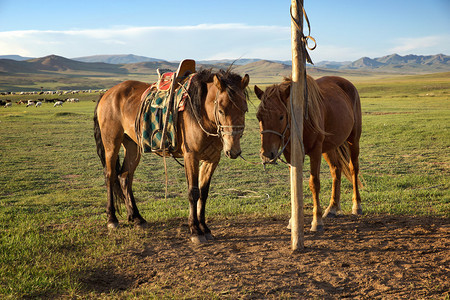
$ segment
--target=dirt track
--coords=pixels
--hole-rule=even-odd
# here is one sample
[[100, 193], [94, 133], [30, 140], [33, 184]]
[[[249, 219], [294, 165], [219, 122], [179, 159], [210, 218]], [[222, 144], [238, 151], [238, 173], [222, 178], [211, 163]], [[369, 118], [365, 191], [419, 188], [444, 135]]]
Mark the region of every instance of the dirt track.
[[[106, 293], [112, 289], [126, 293], [132, 289], [136, 295], [152, 292], [161, 297], [171, 295], [175, 298], [209, 298], [213, 295], [219, 295], [221, 299], [288, 299], [311, 298], [327, 299], [344, 298], [369, 299], [377, 298], [394, 299], [448, 299], [450, 288], [450, 218], [382, 216], [367, 216], [363, 217], [344, 216], [334, 219], [326, 219], [326, 232], [319, 234], [310, 233], [305, 227], [305, 251], [293, 255], [290, 250], [290, 234], [286, 227], [287, 220], [254, 218], [244, 220], [236, 218], [225, 219], [209, 219], [209, 225], [216, 237], [215, 241], [199, 247], [189, 242], [188, 230], [184, 219], [168, 224], [151, 224], [142, 243], [105, 263], [111, 268], [90, 271], [83, 285], [88, 293]], [[308, 216], [305, 221], [310, 222]]]

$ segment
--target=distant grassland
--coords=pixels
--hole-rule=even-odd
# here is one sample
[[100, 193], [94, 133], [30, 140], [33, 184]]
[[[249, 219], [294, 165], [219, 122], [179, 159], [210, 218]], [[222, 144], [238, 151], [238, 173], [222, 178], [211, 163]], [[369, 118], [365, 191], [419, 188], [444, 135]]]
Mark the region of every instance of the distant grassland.
[[[81, 270], [100, 267], [108, 255], [123, 252], [142, 237], [127, 227], [117, 233], [120, 243], [107, 235], [105, 211], [106, 193], [101, 165], [94, 146], [92, 116], [98, 94], [79, 94], [80, 103], [65, 103], [61, 108], [45, 103], [40, 108], [15, 105], [10, 108], [0, 108], [0, 250], [0, 298], [13, 298], [55, 296], [74, 297], [81, 294]], [[384, 77], [350, 77], [360, 91], [363, 115], [363, 134], [361, 140], [361, 175], [364, 188], [361, 193], [365, 215], [383, 214], [426, 215], [450, 218], [450, 73], [429, 75]], [[230, 160], [223, 157], [213, 178], [207, 210], [207, 218], [223, 218], [245, 216], [274, 216], [288, 219], [290, 211], [289, 172], [285, 165], [269, 166], [265, 172], [261, 166], [249, 165], [241, 160]], [[162, 159], [146, 153], [142, 159], [135, 176], [134, 189], [142, 215], [150, 222], [169, 222], [180, 219], [187, 222], [188, 208], [184, 171], [175, 161], [168, 159], [168, 199], [164, 200], [164, 169]], [[255, 114], [258, 101], [251, 91], [251, 102], [247, 116], [245, 133], [241, 142], [245, 159], [259, 162], [259, 129]], [[321, 205], [326, 206], [331, 195], [331, 179], [327, 165], [323, 163], [321, 173]], [[312, 209], [311, 195], [308, 189], [309, 161], [307, 157], [304, 168], [305, 217], [310, 220]], [[345, 213], [351, 213], [351, 184], [343, 178], [342, 207]], [[21, 98], [36, 99], [43, 96], [15, 96], [0, 96], [15, 102]], [[280, 82], [280, 78], [270, 82], [257, 81], [266, 84]], [[127, 225], [126, 216], [121, 216], [120, 222]]]
[[137, 80], [147, 82], [154, 82], [158, 79], [156, 75], [146, 75], [132, 74], [126, 75], [97, 73], [84, 71], [77, 74], [73, 71], [67, 74], [63, 73], [49, 72], [46, 74], [17, 74], [6, 76], [0, 76], [0, 91], [2, 92], [41, 91], [41, 86], [44, 91], [72, 90], [106, 89], [107, 89], [125, 80]]

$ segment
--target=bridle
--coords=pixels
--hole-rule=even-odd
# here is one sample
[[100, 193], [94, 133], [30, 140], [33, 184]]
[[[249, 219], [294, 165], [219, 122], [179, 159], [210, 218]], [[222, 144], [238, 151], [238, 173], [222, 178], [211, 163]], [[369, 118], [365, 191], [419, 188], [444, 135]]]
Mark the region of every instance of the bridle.
[[[220, 136], [222, 140], [223, 135], [228, 135], [233, 136], [238, 135], [242, 137], [245, 127], [245, 125], [221, 125], [219, 120], [218, 105], [218, 101], [217, 101], [219, 94], [219, 90], [216, 95], [216, 97], [214, 101], [214, 113], [215, 121], [217, 129], [217, 134], [215, 135]], [[228, 131], [223, 130], [226, 128], [231, 128], [231, 131], [227, 130]]]
[[[221, 90], [218, 90], [215, 97], [214, 102], [214, 119], [217, 130], [216, 133], [212, 133], [206, 130], [203, 126], [200, 118], [194, 110], [193, 111], [194, 115], [199, 126], [206, 135], [210, 136], [219, 137], [223, 142], [223, 136], [226, 135], [234, 136], [238, 135], [242, 137], [244, 131], [245, 125], [222, 125], [219, 119], [218, 98]], [[192, 107], [192, 100], [188, 92], [187, 95]], [[223, 130], [226, 128], [231, 128], [231, 130]], [[182, 86], [186, 92], [188, 91]]]

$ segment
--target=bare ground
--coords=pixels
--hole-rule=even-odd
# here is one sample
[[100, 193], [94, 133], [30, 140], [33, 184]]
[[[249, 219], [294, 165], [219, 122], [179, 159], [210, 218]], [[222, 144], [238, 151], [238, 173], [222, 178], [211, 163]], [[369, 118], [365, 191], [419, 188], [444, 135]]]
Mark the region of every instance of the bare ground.
[[[292, 253], [290, 249], [290, 233], [286, 228], [288, 219], [262, 218], [249, 218], [209, 219], [209, 224], [217, 240], [201, 246], [195, 246], [190, 242], [186, 220], [178, 220], [165, 224], [151, 224], [145, 233], [141, 243], [126, 249], [115, 257], [108, 258], [103, 269], [89, 270], [82, 284], [86, 293], [106, 297], [111, 290], [115, 290], [114, 295], [119, 296], [198, 299], [297, 299], [304, 298], [333, 299], [340, 298], [371, 299], [375, 298], [392, 299], [450, 299], [450, 218], [394, 216], [385, 215], [360, 217], [346, 216], [325, 220], [325, 232], [317, 234], [308, 231], [309, 226], [305, 226], [305, 249], [299, 253]], [[307, 216], [305, 223], [311, 222]]]

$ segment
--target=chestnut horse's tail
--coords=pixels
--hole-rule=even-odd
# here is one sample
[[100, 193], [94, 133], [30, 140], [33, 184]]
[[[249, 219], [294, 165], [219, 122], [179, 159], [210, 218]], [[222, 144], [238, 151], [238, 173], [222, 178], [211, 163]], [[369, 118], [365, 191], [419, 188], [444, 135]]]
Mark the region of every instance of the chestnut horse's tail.
[[[103, 95], [100, 95], [99, 99], [97, 102], [94, 112], [94, 119], [93, 117], [94, 125], [94, 136], [96, 144], [97, 152], [102, 164], [105, 175], [106, 173], [106, 160], [105, 149], [103, 144], [101, 132], [98, 120], [97, 112], [98, 106]], [[120, 174], [121, 168], [119, 156], [116, 161], [115, 170], [115, 175], [116, 173], [115, 179], [113, 184], [114, 202], [114, 206], [116, 210], [120, 213], [120, 203], [125, 201], [125, 197], [121, 188], [118, 176]]]
[[[343, 142], [345, 143], [343, 144], [337, 148], [336, 149], [338, 164], [341, 168], [342, 172], [347, 179], [351, 182], [352, 182], [352, 176], [349, 165], [350, 163], [350, 150], [347, 142]], [[358, 185], [362, 188], [362, 184], [358, 178]]]

